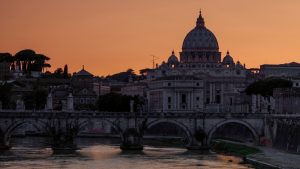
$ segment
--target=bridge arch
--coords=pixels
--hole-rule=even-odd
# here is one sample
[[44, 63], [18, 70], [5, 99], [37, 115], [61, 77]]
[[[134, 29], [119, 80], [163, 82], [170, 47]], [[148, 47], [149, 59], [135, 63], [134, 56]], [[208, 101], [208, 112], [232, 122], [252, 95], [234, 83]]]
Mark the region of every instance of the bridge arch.
[[127, 129], [123, 130], [121, 126], [121, 122], [120, 119], [114, 120], [112, 120], [104, 118], [104, 119], [99, 120], [105, 122], [106, 122], [110, 124], [110, 128], [111, 127], [117, 132], [123, 142], [124, 138], [125, 140], [123, 133], [124, 135], [124, 131], [125, 133]]
[[[12, 123], [9, 125], [11, 129], [7, 131], [10, 132], [6, 134], [12, 135], [16, 130], [22, 129], [22, 127], [27, 127], [29, 124], [35, 132], [47, 132], [46, 129], [50, 123], [52, 119], [23, 119], [19, 118], [21, 119], [10, 119], [8, 122]], [[89, 120], [83, 120], [82, 122], [78, 121], [78, 125], [80, 130], [82, 130], [86, 125], [88, 121]], [[71, 122], [75, 125], [77, 119], [70, 119], [68, 120], [74, 120]], [[24, 131], [29, 131], [25, 129]], [[58, 120], [60, 119], [55, 119]]]
[[38, 126], [41, 122], [41, 120], [34, 120], [24, 119], [20, 119], [16, 118], [18, 119], [11, 119], [5, 120], [3, 124], [0, 127], [5, 127], [6, 125], [6, 133], [7, 135], [11, 135], [17, 130], [22, 128], [23, 127], [27, 127], [25, 126], [30, 125], [36, 130], [38, 131], [42, 128]]
[[157, 119], [159, 120], [154, 120], [150, 122], [147, 125], [147, 129], [145, 130], [149, 129], [154, 126], [161, 123], [169, 123], [173, 124], [177, 126], [184, 131], [188, 140], [188, 141], [187, 145], [191, 143], [192, 143], [193, 139], [193, 135], [189, 128], [189, 127], [184, 124], [180, 122], [175, 120], [165, 119]]
[[217, 124], [209, 130], [208, 137], [208, 143], [210, 143], [212, 139], [213, 134], [215, 133], [218, 128], [224, 125], [231, 123], [236, 123], [244, 126], [248, 129], [249, 129], [253, 136], [256, 142], [259, 142], [259, 136], [257, 132], [252, 125], [245, 121], [241, 120], [233, 119], [229, 119], [231, 120], [225, 120]]

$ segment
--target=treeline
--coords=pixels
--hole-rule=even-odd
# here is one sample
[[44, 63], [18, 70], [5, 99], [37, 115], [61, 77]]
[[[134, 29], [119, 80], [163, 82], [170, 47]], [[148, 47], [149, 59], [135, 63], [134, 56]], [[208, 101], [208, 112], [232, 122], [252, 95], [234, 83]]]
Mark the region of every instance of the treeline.
[[45, 77], [50, 78], [48, 77], [52, 78], [50, 77], [55, 78], [63, 78], [67, 79], [71, 77], [72, 76], [69, 72], [67, 63], [65, 66], [64, 64], [64, 68], [57, 68], [56, 71], [55, 69], [53, 73], [49, 72], [46, 72], [45, 75], [44, 73], [42, 77]]
[[146, 72], [150, 70], [151, 69], [143, 69], [139, 71], [140, 75], [136, 74], [133, 69], [128, 69], [127, 71], [121, 72], [111, 75], [106, 76], [105, 78], [109, 80], [111, 80], [123, 82], [137, 81], [142, 80], [146, 78]]

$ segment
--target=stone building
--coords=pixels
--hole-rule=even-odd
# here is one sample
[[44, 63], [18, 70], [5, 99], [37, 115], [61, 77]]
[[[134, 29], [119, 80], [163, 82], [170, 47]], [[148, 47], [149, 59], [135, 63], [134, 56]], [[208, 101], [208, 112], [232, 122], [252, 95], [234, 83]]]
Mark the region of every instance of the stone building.
[[249, 83], [249, 78], [247, 78], [249, 72], [241, 62], [235, 61], [228, 51], [227, 52], [223, 59], [220, 51], [217, 39], [213, 33], [206, 27], [204, 20], [200, 11], [200, 14], [196, 22], [196, 26], [187, 34], [183, 42], [182, 51], [179, 53], [180, 57], [178, 58], [173, 51], [167, 62], [163, 62], [154, 69], [150, 69], [147, 73], [148, 86], [147, 93], [148, 107], [149, 111], [156, 111], [160, 112], [165, 111], [200, 112], [237, 112], [248, 111], [248, 106], [244, 101], [242, 96], [245, 88]]
[[102, 80], [98, 78], [94, 78], [93, 87], [93, 89], [97, 96], [99, 96], [107, 94], [111, 92], [111, 87], [107, 84], [105, 84]]
[[251, 103], [250, 101], [251, 107], [251, 112], [254, 113], [274, 113], [275, 109], [275, 100], [273, 96], [263, 96], [259, 94], [255, 95], [251, 95]]
[[147, 83], [143, 82], [135, 82], [133, 83], [129, 83], [126, 85], [122, 87], [121, 88], [121, 93], [122, 95], [135, 96], [139, 96], [143, 97], [145, 96], [145, 92], [147, 85]]
[[95, 91], [94, 90], [94, 75], [85, 70], [84, 67], [80, 70], [80, 71], [74, 74], [71, 80], [71, 86], [73, 93], [74, 101], [74, 105], [75, 109], [80, 110], [89, 109], [95, 105], [97, 99], [97, 95]]
[[274, 89], [273, 94], [275, 102], [275, 113], [284, 114], [299, 114], [300, 98], [300, 88], [276, 88], [278, 89]]
[[299, 77], [295, 77], [290, 79], [292, 81], [294, 89], [295, 88], [300, 88], [300, 75]]
[[260, 74], [264, 75], [266, 77], [300, 77], [300, 64], [295, 62], [290, 62], [292, 63], [280, 64], [265, 64], [260, 66]]

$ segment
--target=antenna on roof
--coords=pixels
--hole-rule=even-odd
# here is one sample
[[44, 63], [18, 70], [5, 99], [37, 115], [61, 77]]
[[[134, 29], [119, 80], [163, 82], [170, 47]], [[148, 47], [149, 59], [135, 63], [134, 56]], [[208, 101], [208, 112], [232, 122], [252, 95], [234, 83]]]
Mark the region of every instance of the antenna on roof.
[[155, 67], [155, 60], [157, 60], [159, 58], [154, 55], [150, 55], [152, 56], [152, 58], [153, 70]]

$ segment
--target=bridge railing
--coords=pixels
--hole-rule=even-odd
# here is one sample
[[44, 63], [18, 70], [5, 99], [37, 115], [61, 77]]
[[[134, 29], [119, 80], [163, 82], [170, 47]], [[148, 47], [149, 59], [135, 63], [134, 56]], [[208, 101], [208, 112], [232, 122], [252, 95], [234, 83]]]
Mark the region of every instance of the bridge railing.
[[6, 118], [10, 117], [11, 118], [15, 117], [28, 118], [52, 118], [50, 117], [64, 118], [68, 117], [73, 118], [94, 118], [92, 117], [101, 118], [134, 118], [132, 117], [141, 118], [149, 117], [156, 118], [196, 118], [200, 119], [209, 118], [222, 118], [227, 119], [231, 118], [238, 119], [253, 119], [270, 117], [273, 118], [300, 118], [300, 114], [277, 114], [255, 113], [216, 113], [194, 112], [185, 112], [187, 113], [181, 112], [133, 112], [135, 113], [127, 112], [111, 112], [89, 111], [71, 111], [73, 112], [67, 111], [40, 111], [24, 110], [20, 111], [12, 110], [0, 110], [0, 118]]

